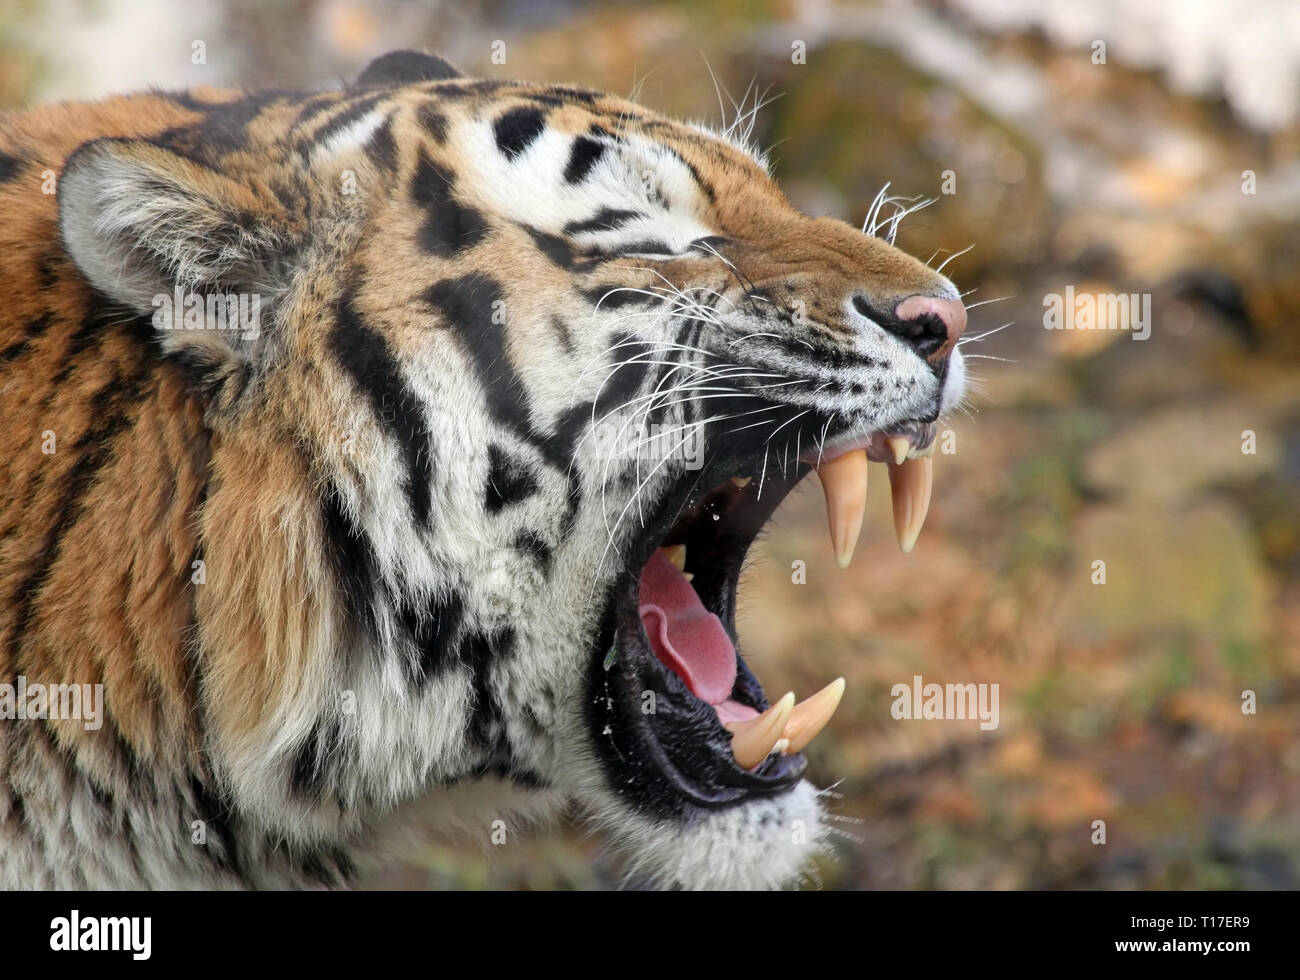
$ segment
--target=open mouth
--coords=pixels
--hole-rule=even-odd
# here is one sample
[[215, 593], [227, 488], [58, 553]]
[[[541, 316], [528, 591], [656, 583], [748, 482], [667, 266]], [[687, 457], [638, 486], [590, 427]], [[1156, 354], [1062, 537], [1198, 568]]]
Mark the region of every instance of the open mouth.
[[858, 537], [866, 504], [868, 461], [885, 463], [890, 476], [895, 526], [901, 549], [911, 551], [929, 508], [935, 421], [915, 420], [878, 432], [841, 435], [825, 443], [820, 457], [806, 455], [782, 472], [744, 472], [744, 460], [719, 461], [683, 477], [627, 555], [627, 569], [617, 585], [593, 671], [593, 727], [598, 746], [616, 769], [615, 788], [661, 807], [666, 799], [713, 809], [784, 791], [799, 781], [807, 765], [801, 751], [827, 726], [844, 692], [842, 677], [800, 702], [790, 693], [772, 703], [736, 648], [735, 611], [739, 577], [748, 549], [780, 503], [808, 472], [816, 469], [825, 494], [830, 534], [838, 565], [848, 567]]

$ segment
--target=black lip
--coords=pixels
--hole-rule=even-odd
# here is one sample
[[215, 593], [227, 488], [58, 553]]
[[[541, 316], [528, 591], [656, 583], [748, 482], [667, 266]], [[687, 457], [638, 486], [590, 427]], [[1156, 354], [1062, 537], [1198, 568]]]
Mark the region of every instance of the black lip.
[[[713, 708], [696, 697], [673, 671], [662, 665], [648, 643], [638, 611], [639, 575], [655, 549], [666, 543], [686, 543], [697, 590], [708, 608], [719, 616], [734, 644], [736, 586], [747, 549], [780, 502], [809, 470], [807, 465], [792, 466], [787, 476], [767, 474], [760, 491], [757, 477], [743, 491], [726, 481], [738, 469], [716, 463], [684, 478], [649, 520], [612, 591], [592, 664], [591, 726], [597, 747], [612, 773], [611, 785], [647, 809], [680, 813], [687, 807], [717, 809], [784, 792], [799, 782], [808, 764], [802, 755], [771, 756], [752, 771], [738, 767], [731, 752], [729, 733], [722, 727]], [[737, 679], [731, 697], [762, 712], [769, 706], [760, 684], [737, 654]], [[665, 540], [683, 515], [712, 508], [720, 512], [716, 528], [693, 520], [680, 540]], [[653, 692], [655, 711], [646, 713], [647, 692]]]

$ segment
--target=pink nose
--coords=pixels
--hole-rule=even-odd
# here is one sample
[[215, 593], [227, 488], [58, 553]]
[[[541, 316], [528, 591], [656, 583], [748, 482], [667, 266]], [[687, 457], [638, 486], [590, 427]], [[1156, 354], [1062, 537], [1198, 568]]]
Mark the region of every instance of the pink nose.
[[953, 349], [965, 329], [967, 320], [965, 307], [960, 300], [915, 295], [901, 301], [895, 308], [895, 316], [910, 328], [916, 345], [928, 362], [937, 364]]

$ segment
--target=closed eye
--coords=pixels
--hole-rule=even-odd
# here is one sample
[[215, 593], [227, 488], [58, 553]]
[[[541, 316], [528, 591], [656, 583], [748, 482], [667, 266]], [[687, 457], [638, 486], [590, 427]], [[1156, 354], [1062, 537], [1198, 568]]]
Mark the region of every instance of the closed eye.
[[614, 251], [619, 255], [643, 257], [677, 257], [682, 253], [673, 248], [670, 244], [661, 240], [645, 239], [647, 240], [638, 240], [618, 245]]
[[612, 253], [620, 256], [654, 258], [678, 258], [694, 252], [706, 255], [717, 256], [717, 248], [730, 242], [730, 238], [715, 235], [698, 238], [679, 250], [663, 240], [653, 239], [636, 240], [616, 246]]

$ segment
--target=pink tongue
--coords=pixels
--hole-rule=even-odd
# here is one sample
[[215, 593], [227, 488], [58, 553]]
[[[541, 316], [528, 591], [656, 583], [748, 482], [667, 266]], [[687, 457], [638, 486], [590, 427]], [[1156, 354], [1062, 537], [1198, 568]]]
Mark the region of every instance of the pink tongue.
[[[737, 670], [735, 648], [719, 619], [705, 609], [691, 584], [660, 550], [656, 550], [641, 575], [639, 612], [654, 652], [663, 663], [675, 671], [697, 697], [720, 708], [719, 715], [730, 714], [737, 708], [744, 717], [753, 717], [757, 711], [727, 700], [735, 684]], [[744, 719], [727, 717], [724, 721]]]

